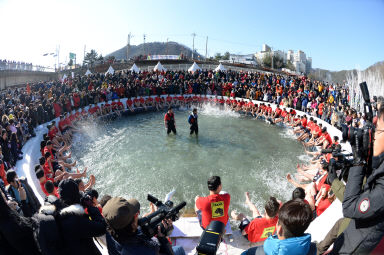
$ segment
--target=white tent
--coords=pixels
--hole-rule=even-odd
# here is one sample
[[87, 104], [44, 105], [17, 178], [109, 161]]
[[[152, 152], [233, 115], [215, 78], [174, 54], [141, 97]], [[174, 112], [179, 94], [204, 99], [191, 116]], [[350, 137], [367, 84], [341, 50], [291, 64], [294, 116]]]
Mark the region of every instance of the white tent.
[[87, 76], [91, 74], [92, 74], [90, 70], [88, 69], [85, 74]]
[[226, 68], [220, 63], [215, 69], [215, 71], [226, 71]]
[[140, 70], [136, 65], [135, 62], [132, 67], [131, 66], [130, 71], [133, 71], [137, 73], [141, 71]]
[[166, 71], [166, 70], [162, 65], [160, 62], [160, 60], [154, 68], [154, 71]]
[[113, 70], [112, 66], [110, 66], [107, 71], [106, 74], [110, 73], [108, 74], [114, 74], [114, 68]]
[[188, 72], [192, 72], [193, 73], [198, 70], [202, 70], [201, 69], [196, 63], [195, 61], [190, 68], [189, 67]]

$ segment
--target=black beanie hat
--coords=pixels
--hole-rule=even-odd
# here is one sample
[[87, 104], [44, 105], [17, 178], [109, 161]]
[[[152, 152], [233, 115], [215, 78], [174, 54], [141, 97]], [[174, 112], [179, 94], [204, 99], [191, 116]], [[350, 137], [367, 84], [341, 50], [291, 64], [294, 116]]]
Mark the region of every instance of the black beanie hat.
[[66, 203], [68, 205], [77, 204], [75, 203], [80, 203], [80, 194], [78, 186], [74, 180], [70, 179], [65, 179], [67, 180], [62, 180], [59, 185], [59, 189], [60, 199]]

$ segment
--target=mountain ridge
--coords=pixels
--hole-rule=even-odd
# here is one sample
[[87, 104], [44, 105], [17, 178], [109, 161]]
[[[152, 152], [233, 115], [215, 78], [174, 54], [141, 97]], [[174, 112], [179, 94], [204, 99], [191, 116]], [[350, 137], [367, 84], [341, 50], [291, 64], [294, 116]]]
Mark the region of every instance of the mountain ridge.
[[[188, 47], [182, 44], [175, 42], [172, 41], [168, 42], [149, 42], [144, 44], [134, 45], [130, 45], [129, 54], [129, 58], [133, 58], [145, 55], [182, 55], [188, 57], [186, 58], [191, 58], [192, 54], [192, 50]], [[127, 58], [127, 45], [107, 55], [107, 56], [113, 56], [117, 59], [121, 59], [126, 60]], [[195, 50], [194, 55], [195, 58], [202, 58], [202, 55]]]
[[332, 82], [341, 83], [346, 80], [347, 80], [347, 74], [352, 73], [356, 75], [358, 71], [367, 72], [371, 72], [376, 74], [380, 76], [384, 79], [384, 61], [378, 61], [364, 70], [360, 70], [354, 69], [348, 70], [332, 71], [324, 69], [318, 68], [313, 68], [309, 74], [308, 76], [312, 79], [318, 80], [322, 80]]

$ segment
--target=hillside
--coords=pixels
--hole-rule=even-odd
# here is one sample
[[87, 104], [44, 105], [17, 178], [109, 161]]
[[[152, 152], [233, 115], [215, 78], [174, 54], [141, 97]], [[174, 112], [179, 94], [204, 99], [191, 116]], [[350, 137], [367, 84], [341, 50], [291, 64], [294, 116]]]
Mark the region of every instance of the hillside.
[[[131, 45], [129, 52], [129, 58], [133, 58], [142, 55], [179, 55], [183, 54], [185, 56], [189, 58], [192, 56], [192, 51], [190, 48], [176, 42], [148, 42], [150, 43], [145, 43], [145, 47], [143, 44], [137, 45]], [[126, 59], [127, 50], [127, 46], [126, 46], [109, 54], [106, 56], [113, 56], [117, 59]], [[203, 58], [200, 54], [195, 51], [194, 58]]]
[[[351, 72], [357, 73], [356, 69], [351, 70], [331, 71], [323, 69], [317, 68], [313, 69], [309, 75], [310, 78], [318, 80], [322, 80], [332, 82], [341, 83], [346, 80], [347, 74]], [[377, 75], [381, 75], [384, 80], [384, 61], [380, 61], [371, 66], [364, 70], [361, 71], [365, 72], [368, 72], [377, 73]]]

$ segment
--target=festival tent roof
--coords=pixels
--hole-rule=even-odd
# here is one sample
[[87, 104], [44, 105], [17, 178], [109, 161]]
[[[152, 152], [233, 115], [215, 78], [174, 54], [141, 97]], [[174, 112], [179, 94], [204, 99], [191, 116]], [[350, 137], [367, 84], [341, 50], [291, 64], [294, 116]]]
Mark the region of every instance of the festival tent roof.
[[192, 72], [193, 73], [198, 70], [202, 70], [201, 69], [196, 63], [195, 61], [190, 68], [189, 67], [188, 72]]
[[88, 69], [85, 74], [87, 76], [91, 74], [92, 74], [90, 70]]
[[132, 67], [131, 66], [130, 71], [133, 71], [137, 73], [141, 70], [136, 66], [135, 62]]
[[215, 71], [226, 71], [226, 68], [220, 63], [215, 69]]
[[108, 74], [114, 74], [114, 68], [113, 70], [112, 66], [110, 66], [107, 71], [106, 74], [110, 73]]
[[166, 70], [162, 65], [160, 62], [160, 60], [154, 68], [154, 71], [166, 71]]

